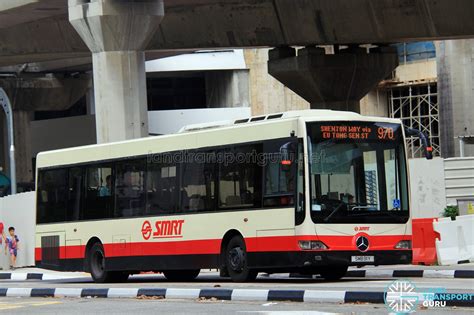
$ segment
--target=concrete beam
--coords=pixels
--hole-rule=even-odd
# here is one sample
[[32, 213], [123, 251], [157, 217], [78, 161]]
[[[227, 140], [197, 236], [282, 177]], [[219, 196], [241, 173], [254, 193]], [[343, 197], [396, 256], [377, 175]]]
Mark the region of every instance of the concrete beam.
[[[255, 47], [308, 46], [318, 44], [346, 44], [385, 43], [437, 39], [450, 39], [474, 37], [474, 24], [471, 19], [474, 14], [474, 0], [457, 0], [455, 5], [452, 0], [333, 0], [329, 1], [311, 0], [246, 0], [238, 1], [194, 0], [174, 0], [164, 2], [166, 15], [145, 50], [172, 50], [229, 47]], [[67, 57], [71, 54], [88, 53], [87, 47], [68, 22], [66, 14], [59, 11], [48, 17], [41, 16], [31, 7], [29, 11], [21, 12], [21, 16], [30, 16], [29, 20], [0, 27], [0, 66], [36, 61], [49, 55], [50, 59]], [[13, 15], [9, 20], [14, 21], [15, 10], [6, 10], [0, 22], [6, 20], [8, 15]], [[66, 9], [65, 0], [52, 0], [62, 2], [62, 11]], [[51, 0], [37, 0], [42, 6]]]
[[307, 46], [317, 44], [339, 44], [388, 43], [421, 40], [432, 38], [474, 37], [474, 24], [471, 19], [474, 14], [474, 0], [458, 0], [454, 5], [452, 0], [326, 0], [265, 0], [259, 1], [247, 0], [237, 1], [191, 0], [166, 1], [166, 16], [149, 45], [149, 49], [171, 49], [206, 47]]
[[64, 15], [67, 11], [64, 0], [2, 0], [0, 3], [0, 29], [29, 22], [47, 18], [63, 14]]
[[312, 108], [324, 109], [345, 110], [360, 112], [359, 101], [382, 80], [389, 76], [398, 64], [398, 56], [396, 50], [391, 48], [381, 48], [368, 54], [365, 49], [359, 48], [344, 49], [334, 54], [326, 54], [323, 48], [310, 47], [298, 50], [297, 55], [295, 50], [291, 48], [276, 48], [269, 51], [268, 73], [309, 102]]

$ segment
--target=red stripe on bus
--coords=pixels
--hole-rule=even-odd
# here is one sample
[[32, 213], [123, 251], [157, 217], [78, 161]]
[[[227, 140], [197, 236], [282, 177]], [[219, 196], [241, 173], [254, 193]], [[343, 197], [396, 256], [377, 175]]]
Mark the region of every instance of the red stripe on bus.
[[[209, 240], [189, 240], [185, 241], [151, 242], [115, 243], [108, 243], [104, 244], [104, 248], [106, 257], [136, 256], [173, 255], [210, 254], [220, 254], [221, 239], [213, 239]], [[270, 252], [293, 251], [300, 251], [298, 244], [298, 240], [310, 240], [321, 241], [329, 247], [329, 251], [336, 251], [357, 250], [355, 241], [360, 234], [353, 236], [345, 236], [321, 235], [317, 236], [311, 235], [254, 237], [245, 238], [246, 246], [248, 252]], [[395, 250], [394, 246], [401, 240], [411, 240], [411, 235], [386, 235], [372, 236], [363, 234], [368, 237], [370, 243], [369, 250]], [[60, 259], [79, 259], [84, 258], [85, 252], [85, 245], [75, 246], [60, 246]], [[37, 261], [42, 260], [42, 252], [41, 248], [35, 248], [35, 256]]]

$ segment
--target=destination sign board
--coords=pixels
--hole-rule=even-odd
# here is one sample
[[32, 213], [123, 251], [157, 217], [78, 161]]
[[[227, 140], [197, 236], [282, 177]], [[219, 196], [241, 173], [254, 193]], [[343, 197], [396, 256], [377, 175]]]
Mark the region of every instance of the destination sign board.
[[329, 122], [327, 123], [320, 123], [316, 126], [314, 126], [313, 132], [315, 132], [317, 138], [322, 139], [349, 140], [367, 140], [390, 141], [395, 141], [399, 136], [400, 125], [385, 123], [377, 123], [345, 122]]

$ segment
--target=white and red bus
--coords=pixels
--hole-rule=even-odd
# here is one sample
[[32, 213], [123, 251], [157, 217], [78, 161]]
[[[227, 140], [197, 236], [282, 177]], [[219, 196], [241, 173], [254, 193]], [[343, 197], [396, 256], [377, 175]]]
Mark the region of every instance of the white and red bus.
[[96, 282], [123, 281], [131, 274], [143, 271], [160, 271], [170, 280], [190, 280], [195, 278], [203, 268], [218, 268], [222, 274], [236, 281], [254, 280], [258, 272], [296, 272], [318, 274], [327, 279], [340, 279], [351, 265], [409, 264], [412, 259], [409, 192], [409, 183], [405, 151], [404, 130], [399, 120], [361, 116], [355, 113], [324, 110], [307, 110], [260, 116], [235, 121], [185, 127], [179, 133], [114, 143], [86, 146], [40, 153], [37, 157], [37, 218], [35, 256], [37, 266], [53, 270], [89, 271]]

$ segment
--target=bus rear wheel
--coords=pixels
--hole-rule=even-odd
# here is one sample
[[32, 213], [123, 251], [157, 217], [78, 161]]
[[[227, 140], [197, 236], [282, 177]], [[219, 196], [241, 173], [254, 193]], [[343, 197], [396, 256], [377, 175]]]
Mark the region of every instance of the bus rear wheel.
[[182, 282], [183, 281], [191, 281], [195, 279], [199, 274], [200, 273], [200, 269], [195, 269], [197, 270], [175, 270], [163, 271], [163, 273], [167, 280], [172, 281]]
[[106, 268], [105, 253], [102, 244], [96, 243], [90, 248], [88, 256], [89, 268], [91, 275], [93, 279], [96, 283], [119, 282], [123, 282], [127, 280], [129, 276], [129, 273], [120, 271], [107, 271]]
[[242, 237], [238, 236], [234, 236], [229, 242], [226, 247], [225, 260], [227, 268], [228, 273], [231, 278], [234, 282], [242, 282], [253, 281], [256, 279], [258, 272], [249, 268], [248, 265], [248, 260], [246, 248], [245, 243]]
[[330, 281], [334, 281], [339, 280], [345, 276], [347, 272], [348, 268], [348, 266], [326, 266], [328, 267], [323, 267], [319, 272], [320, 276], [324, 279]]

